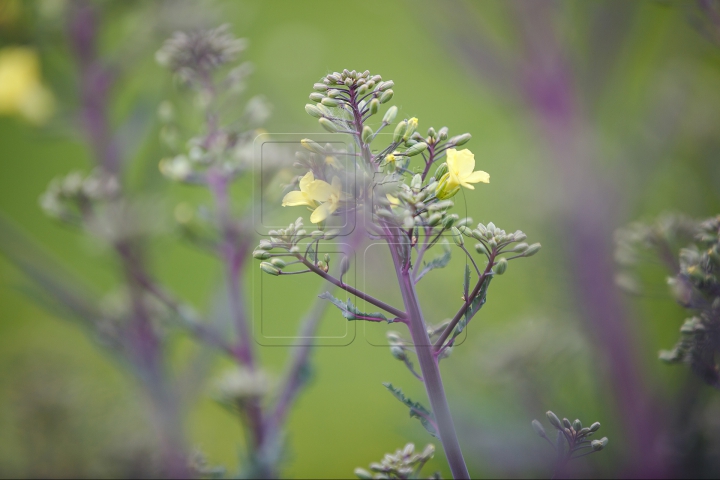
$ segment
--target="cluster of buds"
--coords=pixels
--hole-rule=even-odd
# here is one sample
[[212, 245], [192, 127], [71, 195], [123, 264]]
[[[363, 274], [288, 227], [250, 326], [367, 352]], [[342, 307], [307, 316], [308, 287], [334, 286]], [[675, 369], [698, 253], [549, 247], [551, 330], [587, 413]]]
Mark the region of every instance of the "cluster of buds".
[[216, 70], [234, 61], [241, 52], [246, 48], [247, 42], [243, 39], [237, 39], [229, 31], [229, 25], [223, 25], [213, 29], [188, 32], [176, 32], [155, 55], [158, 63], [174, 72], [184, 82], [195, 87], [207, 88], [208, 77], [212, 75]]
[[181, 144], [179, 131], [181, 122], [177, 121], [175, 109], [169, 100], [160, 105], [158, 113], [163, 125], [161, 129], [161, 139], [173, 154], [162, 160], [159, 165], [160, 171], [171, 180], [192, 183], [206, 183], [205, 170], [212, 168], [228, 179], [251, 167], [253, 156], [252, 142], [261, 131], [257, 129], [269, 116], [270, 108], [261, 96], [250, 98], [244, 106], [244, 113], [239, 119], [235, 112], [229, 126], [223, 126], [220, 117], [221, 112], [231, 110], [238, 112], [233, 102], [245, 88], [245, 81], [252, 71], [250, 64], [245, 62], [226, 72], [220, 68], [236, 61], [239, 53], [245, 49], [246, 40], [234, 38], [226, 25], [215, 29], [175, 33], [157, 53], [156, 58], [159, 63], [174, 72], [181, 80], [198, 93], [200, 99], [196, 104], [208, 122], [207, 131], [203, 135], [195, 136]]
[[[282, 270], [289, 266], [300, 263], [300, 261], [289, 262], [281, 257], [298, 257], [301, 253], [300, 242], [306, 239], [310, 240], [305, 250], [303, 258], [310, 262], [321, 271], [328, 272], [330, 265], [330, 255], [324, 254], [322, 259], [318, 258], [317, 245], [320, 240], [329, 240], [336, 237], [340, 231], [334, 230], [318, 230], [308, 233], [304, 228], [304, 223], [301, 216], [294, 222], [290, 224], [287, 229], [269, 230], [270, 239], [261, 239], [253, 254], [254, 258], [261, 260], [260, 268], [263, 272], [275, 276], [286, 274], [294, 274], [302, 272], [287, 272]], [[342, 275], [347, 272], [348, 265], [343, 267]], [[348, 262], [343, 259], [343, 266]]]
[[486, 225], [479, 222], [476, 229], [472, 229], [466, 225], [451, 226], [453, 241], [459, 246], [464, 246], [464, 236], [479, 241], [474, 247], [477, 252], [484, 255], [490, 259], [504, 253], [511, 256], [496, 259], [494, 273], [500, 275], [506, 272], [508, 261], [519, 258], [532, 256], [541, 249], [541, 243], [536, 243], [529, 245], [524, 241], [527, 237], [525, 233], [519, 230], [512, 233], [507, 233], [490, 222]]
[[[386, 454], [380, 463], [372, 463], [370, 466], [370, 471], [360, 468], [355, 469], [355, 475], [361, 479], [410, 479], [419, 478], [420, 472], [425, 464], [434, 456], [435, 448], [432, 444], [428, 444], [422, 452], [416, 452], [414, 444], [409, 443], [402, 449], [397, 451], [393, 454]], [[436, 473], [429, 477], [431, 479], [440, 479], [439, 473]]]
[[53, 179], [44, 193], [40, 196], [40, 204], [45, 213], [53, 217], [72, 222], [81, 221], [90, 211], [93, 204], [97, 202], [103, 202], [119, 198], [120, 186], [117, 178], [100, 170], [96, 170], [86, 176], [79, 172], [73, 172], [61, 178]]
[[[692, 316], [685, 320], [680, 330], [681, 337], [673, 349], [661, 351], [659, 357], [664, 363], [685, 363], [709, 385], [720, 389], [720, 368], [715, 357], [720, 348], [720, 282], [718, 276], [720, 269], [720, 215], [701, 222], [678, 216], [663, 216], [653, 225], [635, 224], [618, 232], [616, 257], [623, 266], [635, 265], [643, 252], [648, 251], [665, 264], [673, 274], [667, 281], [678, 304], [692, 312]], [[620, 279], [633, 278], [626, 272]], [[623, 286], [630, 282], [625, 280]]]
[[538, 436], [546, 440], [556, 450], [556, 459], [555, 464], [558, 471], [563, 470], [566, 464], [571, 460], [586, 456], [604, 449], [608, 443], [607, 436], [600, 439], [592, 440], [589, 438], [599, 430], [601, 426], [599, 422], [594, 423], [588, 427], [584, 427], [579, 419], [570, 422], [567, 418], [559, 419], [552, 411], [548, 411], [546, 415], [549, 422], [558, 432], [555, 441], [551, 440], [546, 433], [541, 423], [537, 420], [532, 420], [532, 426]]

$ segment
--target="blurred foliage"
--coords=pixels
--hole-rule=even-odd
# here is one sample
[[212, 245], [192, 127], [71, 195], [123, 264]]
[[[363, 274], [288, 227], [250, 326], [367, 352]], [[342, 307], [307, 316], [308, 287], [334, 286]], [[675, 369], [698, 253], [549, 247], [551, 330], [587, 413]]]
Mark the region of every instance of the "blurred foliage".
[[[161, 197], [157, 215], [167, 219], [180, 201], [209, 202], [203, 192], [165, 182], [157, 168], [161, 156], [155, 112], [172, 87], [153, 55], [172, 30], [190, 25], [229, 23], [235, 35], [249, 39], [247, 57], [256, 68], [248, 93], [263, 94], [274, 107], [267, 129], [279, 133], [316, 131], [315, 121], [304, 112], [308, 89], [323, 72], [346, 68], [377, 71], [394, 79], [401, 115], [436, 121], [474, 135], [469, 147], [493, 182], [465, 195], [468, 213], [477, 221], [520, 227], [544, 245], [543, 252], [514, 272], [511, 281], [498, 283], [463, 342], [443, 365], [446, 387], [470, 470], [476, 476], [541, 476], [547, 473], [546, 453], [526, 425], [548, 409], [600, 421], [612, 442], [604, 453], [573, 466], [573, 475], [618, 476], [634, 459], [626, 452], [621, 415], [613, 406], [606, 359], [583, 321], [559, 224], [562, 213], [573, 206], [557, 178], [528, 104], [506, 87], [519, 81], [505, 66], [525, 61], [515, 2], [366, 2], [362, 4], [328, 2], [145, 2], [97, 1], [108, 9], [102, 32], [101, 55], [118, 62], [119, 45], [131, 43], [133, 53], [120, 57], [126, 72], [114, 85], [111, 121], [133, 140], [121, 146], [131, 188]], [[590, 123], [595, 170], [613, 185], [606, 198], [617, 207], [603, 242], [611, 246], [614, 228], [673, 209], [700, 219], [720, 212], [720, 90], [720, 48], [713, 16], [693, 1], [582, 2], [553, 2], [555, 37], [580, 75], [582, 87], [575, 94]], [[0, 476], [145, 476], [154, 462], [143, 404], [134, 384], [75, 325], [44, 309], [26, 292], [30, 281], [0, 256]], [[100, 293], [116, 290], [113, 258], [92, 241], [46, 218], [37, 204], [51, 177], [90, 168], [88, 148], [77, 132], [77, 65], [67, 50], [62, 0], [0, 1], [0, 48], [25, 45], [38, 51], [42, 81], [56, 99], [56, 114], [40, 129], [15, 116], [0, 116], [0, 210], [2, 217], [33, 239], [32, 243]], [[410, 424], [381, 384], [409, 377], [405, 367], [368, 341], [387, 325], [358, 326], [353, 344], [343, 347], [320, 347], [315, 354], [314, 381], [299, 402], [289, 424], [289, 455], [286, 476], [340, 478], [408, 441], [424, 446], [428, 436], [418, 421]], [[685, 369], [669, 369], [656, 361], [656, 352], [674, 343], [684, 314], [669, 293], [657, 291], [627, 302], [637, 362], [649, 394], [659, 402], [651, 416], [661, 432], [650, 441], [683, 476], [717, 477], [720, 467], [710, 454], [719, 437], [717, 392], [698, 384]], [[219, 266], [166, 231], [151, 247], [154, 273], [200, 311], [221, 315], [225, 299], [213, 293], [221, 280]], [[189, 438], [213, 465], [237, 466], [241, 435], [231, 416], [211, 400], [211, 389], [190, 385], [197, 392], [186, 427]], [[457, 268], [434, 271], [420, 290], [428, 319], [440, 321], [447, 312], [443, 299], [460, 297], [463, 279], [448, 276]], [[287, 322], [296, 322], [318, 285], [289, 281], [279, 308]], [[473, 73], [477, 66], [457, 53], [474, 47], [480, 37], [495, 42], [497, 63], [482, 64], [487, 80]], [[195, 358], [196, 348], [180, 336], [171, 343], [178, 368]], [[278, 370], [288, 350], [280, 347], [259, 348], [264, 363]], [[425, 468], [450, 476], [439, 453]], [[423, 399], [422, 386], [402, 382], [409, 398]], [[239, 203], [250, 195], [249, 181], [232, 191]], [[531, 39], [539, 52], [545, 51], [544, 37]], [[451, 31], [464, 38], [460, 44], [447, 43]], [[385, 285], [369, 277], [371, 293]], [[323, 322], [342, 321], [334, 311]], [[468, 7], [458, 19], [456, 4]]]

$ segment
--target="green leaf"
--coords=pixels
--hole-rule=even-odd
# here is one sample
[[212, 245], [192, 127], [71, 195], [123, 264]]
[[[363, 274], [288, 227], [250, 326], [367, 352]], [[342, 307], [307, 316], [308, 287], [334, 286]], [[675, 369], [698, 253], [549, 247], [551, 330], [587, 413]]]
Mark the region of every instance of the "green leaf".
[[370, 313], [362, 312], [348, 299], [346, 303], [336, 298], [328, 292], [325, 292], [319, 296], [319, 298], [328, 300], [341, 310], [343, 317], [349, 320], [385, 321], [389, 323], [393, 323], [393, 319], [388, 319], [386, 316], [379, 312], [372, 312]]
[[390, 383], [382, 383], [393, 395], [396, 398], [404, 404], [410, 409], [410, 418], [417, 417], [425, 429], [434, 437], [440, 438], [435, 425], [435, 420], [432, 412], [427, 409], [418, 402], [414, 402], [405, 396], [401, 389], [395, 387]]
[[426, 262], [423, 268], [420, 272], [417, 277], [416, 282], [418, 281], [428, 273], [432, 270], [438, 268], [444, 268], [449, 262], [451, 258], [451, 249], [445, 249], [445, 252], [441, 255], [433, 259], [429, 262]]

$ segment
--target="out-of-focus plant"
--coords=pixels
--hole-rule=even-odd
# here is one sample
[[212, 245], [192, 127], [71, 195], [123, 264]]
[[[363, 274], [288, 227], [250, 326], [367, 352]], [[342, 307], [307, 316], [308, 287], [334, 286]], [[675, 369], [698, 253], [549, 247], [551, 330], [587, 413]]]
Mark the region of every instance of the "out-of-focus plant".
[[[433, 444], [428, 444], [422, 452], [416, 452], [414, 444], [409, 443], [402, 449], [398, 450], [393, 454], [386, 454], [381, 461], [370, 464], [369, 471], [362, 468], [356, 468], [354, 472], [357, 477], [361, 479], [416, 479], [421, 478], [420, 473], [425, 464], [434, 456], [435, 448]], [[441, 479], [440, 475], [437, 472], [426, 478], [435, 479]]]
[[[454, 478], [469, 478], [454, 426], [439, 370], [439, 362], [450, 354], [457, 338], [484, 304], [491, 279], [507, 270], [509, 261], [533, 255], [540, 250], [540, 244], [527, 245], [523, 231], [509, 233], [491, 223], [471, 227], [472, 220], [452, 213], [453, 198], [462, 188], [475, 189], [473, 184], [489, 182], [489, 174], [475, 170], [475, 157], [468, 149], [457, 150], [471, 139], [470, 133], [449, 137], [447, 128], [429, 128], [426, 136], [419, 134], [417, 118], [404, 119], [397, 123], [391, 136], [379, 136], [380, 132], [395, 122], [397, 107], [387, 109], [376, 131], [367, 123], [394, 96], [394, 82], [370, 73], [346, 70], [326, 75], [316, 84], [305, 109], [327, 131], [351, 135], [351, 148], [336, 148], [331, 143], [324, 146], [310, 139], [303, 140], [297, 163], [307, 171], [294, 180], [298, 188], [284, 195], [283, 206], [303, 206], [311, 210], [310, 221], [318, 226], [316, 230], [308, 232], [301, 217], [284, 229], [270, 230], [268, 239], [261, 240], [253, 255], [261, 261], [260, 270], [273, 276], [314, 274], [383, 312], [367, 312], [351, 302], [338, 299], [328, 292], [320, 296], [336, 306], [345, 319], [404, 324], [410, 332], [410, 341], [393, 332], [389, 337], [392, 355], [406, 364], [416, 378], [423, 382], [430, 401], [430, 409], [406, 397], [401, 390], [390, 384], [385, 385], [394, 396], [409, 408], [411, 416], [417, 417], [430, 434], [440, 439]], [[346, 283], [342, 278], [350, 266], [347, 256], [340, 261], [339, 274], [330, 273], [330, 255], [322, 254], [321, 241], [331, 240], [343, 233], [336, 226], [351, 214], [362, 220], [369, 237], [385, 241], [393, 262], [385, 267], [396, 276], [404, 304], [403, 311]], [[423, 264], [426, 253], [439, 243], [445, 235], [468, 258], [461, 284], [462, 302], [452, 319], [435, 326], [425, 322], [416, 286], [431, 270], [447, 266], [451, 252], [447, 247], [435, 258]], [[465, 245], [466, 239], [475, 243], [474, 250], [486, 264], [476, 260]], [[351, 159], [344, 176], [336, 158]], [[410, 355], [417, 356], [419, 371], [414, 370]], [[347, 178], [358, 179], [354, 185]], [[382, 147], [375, 146], [387, 138]]]
[[[184, 202], [176, 207], [176, 219], [185, 237], [200, 248], [216, 256], [224, 266], [225, 282], [235, 334], [228, 344], [213, 344], [229, 355], [237, 365], [217, 382], [217, 399], [240, 419], [248, 438], [246, 455], [240, 476], [274, 478], [279, 474], [279, 464], [282, 459], [284, 426], [290, 409], [308, 378], [307, 373], [312, 342], [305, 341], [297, 346], [288, 361], [285, 379], [274, 386], [259, 363], [251, 334], [251, 324], [244, 298], [247, 289], [243, 283], [254, 241], [251, 225], [253, 204], [239, 206], [231, 203], [230, 190], [234, 182], [249, 176], [253, 167], [253, 141], [260, 132], [258, 128], [269, 114], [269, 107], [261, 96], [251, 98], [239, 109], [237, 103], [245, 89], [245, 80], [252, 70], [249, 63], [236, 64], [237, 57], [245, 49], [245, 41], [234, 37], [225, 26], [210, 30], [175, 33], [156, 54], [158, 62], [173, 72], [192, 100], [193, 117], [202, 119], [200, 130], [187, 139], [183, 138], [182, 126], [174, 120], [172, 103], [166, 102], [161, 107], [161, 115], [165, 121], [161, 136], [173, 154], [162, 160], [159, 166], [162, 173], [171, 180], [206, 188], [210, 191], [214, 204], [213, 209], [202, 206], [195, 208]], [[298, 336], [304, 338], [313, 337], [325, 304], [319, 301], [302, 322]]]
[[675, 299], [691, 316], [685, 320], [680, 329], [681, 337], [673, 349], [660, 351], [660, 360], [672, 364], [686, 364], [706, 383], [715, 388], [720, 388], [720, 366], [717, 359], [720, 347], [720, 216], [698, 221], [679, 215], [665, 215], [653, 224], [636, 223], [619, 231], [616, 236], [617, 243], [616, 260], [627, 269], [619, 276], [619, 284], [627, 290], [638, 292], [641, 288], [640, 283], [630, 269], [645, 259], [663, 264], [670, 273], [667, 282]]
[[54, 110], [54, 97], [48, 88], [43, 84], [40, 73], [40, 64], [37, 53], [33, 48], [13, 46], [0, 49], [0, 115], [18, 115], [35, 124], [41, 124], [46, 122]]
[[565, 418], [561, 421], [552, 411], [548, 411], [546, 415], [550, 423], [558, 432], [554, 441], [550, 439], [541, 423], [537, 420], [532, 420], [532, 427], [539, 436], [547, 441], [555, 449], [554, 470], [553, 478], [560, 478], [565, 475], [568, 463], [572, 460], [580, 458], [603, 450], [608, 444], [607, 436], [595, 441], [589, 439], [601, 426], [599, 422], [595, 422], [589, 427], [583, 427], [579, 418], [572, 422]]

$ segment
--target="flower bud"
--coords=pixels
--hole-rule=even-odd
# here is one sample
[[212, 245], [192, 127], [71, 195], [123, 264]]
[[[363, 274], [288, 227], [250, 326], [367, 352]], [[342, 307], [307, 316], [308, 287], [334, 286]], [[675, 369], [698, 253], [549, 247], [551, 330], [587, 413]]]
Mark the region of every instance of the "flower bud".
[[280, 270], [274, 266], [270, 263], [266, 262], [261, 262], [260, 267], [260, 269], [266, 273], [276, 276], [280, 275]]
[[337, 131], [337, 126], [332, 122], [326, 118], [323, 117], [318, 120], [321, 126], [331, 133], [336, 133]]
[[404, 135], [403, 136], [403, 140], [408, 140], [413, 134], [417, 128], [418, 124], [418, 119], [415, 117], [413, 117], [408, 120], [408, 127]]
[[464, 133], [466, 134], [459, 135], [451, 138], [448, 142], [449, 143], [454, 145], [455, 146], [459, 146], [464, 144], [468, 142], [471, 138], [471, 134], [469, 133]]
[[325, 97], [326, 99], [325, 95], [322, 94], [317, 92], [314, 92], [309, 95], [309, 99], [317, 103], [317, 102], [321, 102]]
[[271, 260], [270, 261], [271, 264], [276, 267], [281, 269], [285, 267], [286, 267], [286, 262], [281, 259], [276, 257]]
[[385, 91], [390, 89], [394, 86], [394, 82], [392, 80], [388, 80], [388, 81], [383, 82], [378, 86], [378, 90], [381, 91]]
[[573, 423], [573, 429], [577, 432], [578, 432], [583, 429], [582, 424], [579, 419], [575, 419]]
[[562, 429], [562, 425], [559, 419], [552, 411], [549, 411], [545, 413], [550, 423], [557, 429]]
[[528, 248], [528, 244], [524, 242], [516, 244], [511, 251], [521, 253], [526, 251]]
[[442, 215], [439, 213], [433, 213], [435, 214], [430, 215], [427, 220], [428, 225], [432, 226], [436, 226], [442, 219]]
[[343, 256], [340, 263], [340, 275], [341, 277], [346, 274], [349, 270], [350, 266], [350, 261], [348, 256]]
[[327, 96], [331, 98], [332, 99], [334, 99], [343, 94], [344, 91], [339, 89], [331, 89], [327, 91]]
[[436, 189], [436, 198], [443, 200], [451, 198], [457, 194], [460, 190], [460, 186], [456, 185], [451, 188], [449, 186], [449, 173], [445, 173], [441, 178]]
[[567, 418], [563, 418], [562, 422], [564, 427], [569, 429], [573, 426]]
[[404, 153], [409, 157], [411, 157], [421, 153], [428, 149], [428, 145], [424, 142], [419, 142], [406, 150]]
[[328, 107], [338, 107], [340, 102], [334, 99], [325, 97], [321, 101], [322, 104]]
[[481, 254], [488, 255], [488, 252], [485, 246], [481, 243], [477, 243], [475, 246], [475, 250], [479, 253]]
[[453, 240], [457, 246], [462, 246], [464, 245], [464, 241], [463, 237], [461, 233], [455, 226], [451, 227], [451, 235]]
[[396, 117], [398, 110], [397, 106], [391, 106], [387, 111], [384, 116], [382, 122], [383, 120], [383, 123], [389, 124], [393, 122]]
[[442, 140], [446, 140], [448, 137], [448, 133], [449, 131], [448, 127], [443, 126], [438, 132], [438, 139], [442, 141]]
[[608, 442], [608, 441], [607, 437], [603, 437], [602, 439], [598, 440], [594, 440], [591, 442], [591, 446], [593, 451], [599, 451], [603, 449], [607, 446]]
[[357, 467], [354, 471], [355, 476], [359, 478], [357, 479], [364, 480], [371, 480], [373, 479], [373, 475], [371, 473], [364, 469]]
[[384, 91], [380, 97], [379, 101], [383, 104], [387, 102], [393, 97], [394, 93], [392, 89], [391, 89]]
[[316, 83], [313, 85], [313, 89], [319, 92], [327, 91], [328, 87], [326, 84], [322, 83]]
[[407, 121], [403, 120], [403, 121], [399, 122], [394, 131], [393, 139], [393, 143], [399, 143], [402, 138], [408, 126]]
[[532, 426], [536, 433], [542, 438], [547, 438], [546, 432], [545, 431], [541, 423], [537, 420], [533, 420], [532, 422]]
[[256, 250], [254, 251], [253, 252], [253, 257], [257, 259], [263, 260], [267, 259], [271, 257], [270, 253], [264, 250]]
[[398, 360], [400, 360], [404, 361], [407, 357], [407, 355], [402, 347], [395, 345], [390, 348], [390, 349], [392, 356]]
[[434, 174], [434, 178], [438, 181], [440, 181], [443, 176], [447, 173], [448, 173], [448, 168], [447, 163], [443, 162], [437, 167], [435, 172]]
[[373, 115], [377, 113], [379, 109], [379, 106], [381, 102], [376, 99], [377, 98], [370, 100], [369, 108], [370, 114]]
[[595, 422], [589, 427], [590, 431], [591, 432], [595, 432], [600, 429], [601, 425], [599, 422]]
[[363, 83], [357, 91], [357, 95], [359, 96], [363, 96], [368, 93], [368, 92], [370, 88], [368, 85], [363, 82]]
[[314, 105], [310, 104], [306, 104], [305, 107], [305, 111], [310, 115], [316, 118], [320, 118], [324, 116], [323, 115], [321, 111]]
[[369, 141], [373, 134], [373, 132], [372, 128], [366, 125], [363, 128], [361, 136], [362, 142], [366, 144], [370, 142]]
[[495, 269], [495, 273], [499, 275], [500, 275], [504, 274], [507, 269], [508, 262], [506, 258], [502, 257], [496, 262]]
[[317, 143], [312, 140], [308, 139], [302, 139], [300, 143], [301, 143], [301, 146], [310, 151], [314, 153], [317, 153], [323, 155], [325, 154], [325, 150]]
[[448, 229], [451, 228], [458, 219], [459, 218], [457, 214], [450, 214], [445, 217], [442, 222], [444, 228]]
[[456, 227], [463, 235], [468, 236], [472, 236], [472, 230], [465, 225], [461, 225], [462, 220], [460, 220], [457, 224], [456, 222]]
[[427, 132], [428, 137], [431, 138], [435, 139], [437, 137], [437, 133], [433, 127], [430, 127]]
[[523, 254], [523, 256], [528, 257], [529, 257], [537, 253], [541, 249], [541, 245], [540, 243], [536, 243], [531, 245], [527, 248]]

